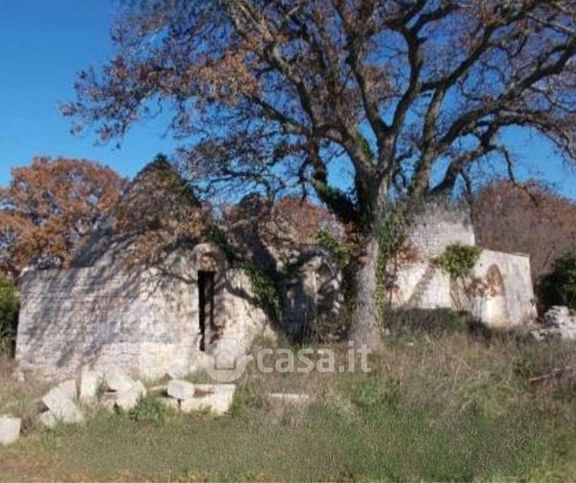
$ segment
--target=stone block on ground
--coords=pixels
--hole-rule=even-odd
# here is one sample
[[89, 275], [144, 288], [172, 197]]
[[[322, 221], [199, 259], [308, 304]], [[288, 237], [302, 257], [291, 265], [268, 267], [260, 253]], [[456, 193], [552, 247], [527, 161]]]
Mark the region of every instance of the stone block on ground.
[[129, 376], [123, 371], [117, 367], [112, 367], [106, 371], [105, 376], [105, 383], [109, 390], [118, 392], [120, 393], [128, 391], [133, 387], [136, 381]]
[[101, 397], [99, 402], [100, 406], [101, 407], [107, 410], [112, 411], [114, 410], [116, 406], [116, 402], [117, 394], [116, 392], [105, 392]]
[[77, 385], [75, 380], [71, 379], [63, 382], [57, 385], [56, 388], [60, 391], [69, 399], [74, 402], [77, 400]]
[[140, 381], [136, 381], [133, 385], [129, 390], [117, 393], [115, 398], [115, 402], [118, 407], [126, 411], [135, 408], [139, 402], [142, 398], [146, 396], [147, 392], [145, 387]]
[[73, 400], [69, 397], [69, 393], [64, 390], [59, 386], [57, 386], [47, 393], [42, 399], [43, 404], [49, 409], [57, 420], [67, 423], [79, 423], [84, 421], [84, 416]]
[[42, 425], [48, 428], [52, 429], [56, 426], [58, 421], [57, 420], [53, 413], [49, 410], [47, 410], [39, 415], [38, 420]]
[[183, 400], [194, 398], [195, 388], [194, 384], [184, 380], [179, 380], [175, 379], [170, 381], [169, 382], [167, 388], [167, 394], [174, 399]]
[[21, 419], [8, 416], [0, 416], [0, 445], [10, 445], [14, 443], [18, 440], [20, 436], [21, 426]]
[[79, 400], [81, 404], [85, 404], [87, 405], [95, 403], [97, 399], [98, 390], [100, 385], [100, 377], [98, 373], [91, 370], [83, 369], [81, 373], [80, 383]]
[[552, 306], [549, 311], [545, 313], [542, 319], [545, 328], [532, 332], [537, 340], [543, 340], [556, 336], [566, 340], [576, 340], [576, 316], [572, 315], [568, 307], [562, 306]]
[[229, 411], [233, 401], [236, 387], [234, 384], [217, 384], [211, 385], [204, 384], [195, 386], [196, 390], [193, 398], [180, 401], [180, 407], [183, 412], [187, 412], [208, 410], [217, 415], [222, 415]]

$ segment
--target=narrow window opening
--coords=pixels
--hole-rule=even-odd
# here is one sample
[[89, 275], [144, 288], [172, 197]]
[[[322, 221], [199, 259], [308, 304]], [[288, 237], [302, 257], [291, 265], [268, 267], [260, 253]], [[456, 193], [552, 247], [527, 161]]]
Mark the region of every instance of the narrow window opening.
[[200, 351], [206, 351], [210, 344], [215, 333], [214, 312], [214, 296], [215, 272], [203, 271], [198, 271], [198, 290], [199, 316], [200, 340]]

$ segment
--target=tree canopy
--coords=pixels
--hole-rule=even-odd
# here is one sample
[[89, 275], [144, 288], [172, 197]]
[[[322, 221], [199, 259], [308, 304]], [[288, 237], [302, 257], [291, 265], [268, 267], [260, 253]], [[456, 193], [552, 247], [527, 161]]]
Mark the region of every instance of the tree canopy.
[[513, 156], [501, 133], [512, 126], [536, 130], [554, 143], [560, 153], [570, 160], [575, 160], [576, 108], [576, 6], [572, 0], [145, 0], [127, 2], [112, 33], [119, 53], [100, 73], [91, 68], [80, 74], [76, 87], [79, 98], [63, 106], [64, 113], [77, 119], [77, 130], [92, 124], [104, 141], [124, 134], [132, 125], [171, 106], [174, 114], [169, 129], [186, 140], [180, 152], [190, 173], [210, 193], [216, 190], [260, 189], [271, 195], [283, 190], [314, 192], [343, 222], [355, 226], [360, 238], [358, 255], [361, 264], [357, 294], [363, 319], [374, 320], [375, 261], [378, 252], [377, 231], [378, 219], [391, 200], [410, 199], [450, 192], [460, 180], [472, 185], [471, 169], [484, 159], [500, 160], [512, 170]]
[[13, 169], [10, 186], [0, 190], [0, 269], [15, 276], [25, 267], [54, 267], [64, 266], [68, 263], [75, 248], [89, 236], [108, 211], [117, 201], [125, 185], [125, 181], [111, 169], [89, 161], [61, 158], [54, 159], [40, 157], [34, 159], [30, 166]]
[[503, 180], [484, 187], [477, 195], [474, 204], [474, 219], [478, 242], [484, 247], [507, 252], [518, 252], [530, 254], [532, 273], [534, 282], [539, 285], [543, 277], [552, 271], [555, 260], [576, 245], [576, 203], [560, 196], [550, 189], [536, 182], [518, 183]]

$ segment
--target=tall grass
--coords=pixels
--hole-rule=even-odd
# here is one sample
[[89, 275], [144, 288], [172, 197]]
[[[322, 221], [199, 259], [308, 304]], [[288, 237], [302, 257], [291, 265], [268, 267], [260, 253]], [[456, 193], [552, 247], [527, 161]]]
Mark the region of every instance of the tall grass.
[[[131, 480], [197, 481], [212, 480], [273, 481], [412, 480], [456, 481], [487, 480], [572, 480], [576, 472], [576, 387], [569, 373], [534, 384], [533, 377], [576, 363], [576, 345], [556, 342], [535, 345], [522, 336], [476, 331], [471, 320], [442, 313], [410, 313], [397, 316], [411, 319], [411, 324], [390, 321], [391, 332], [385, 349], [370, 359], [370, 374], [261, 374], [253, 370], [241, 380], [232, 413], [219, 419], [206, 414], [184, 415], [166, 411], [147, 401], [139, 411], [120, 415], [99, 413], [83, 427], [59, 427], [55, 432], [31, 430], [17, 446], [0, 450], [0, 479]], [[270, 391], [305, 392], [316, 398], [309, 407], [278, 406], [267, 401], [263, 394]]]

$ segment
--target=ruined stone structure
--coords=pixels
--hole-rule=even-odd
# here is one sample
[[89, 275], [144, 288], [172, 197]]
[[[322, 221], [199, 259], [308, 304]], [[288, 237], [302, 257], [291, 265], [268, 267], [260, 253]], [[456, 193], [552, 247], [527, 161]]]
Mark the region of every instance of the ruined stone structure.
[[75, 374], [82, 366], [89, 366], [100, 372], [115, 364], [148, 378], [187, 374], [202, 367], [209, 357], [225, 359], [243, 354], [254, 338], [267, 330], [267, 316], [252, 301], [250, 280], [241, 270], [229, 269], [221, 252], [210, 244], [199, 244], [188, 254], [175, 253], [164, 267], [128, 272], [117, 265], [32, 272], [25, 274], [21, 283], [22, 302], [16, 356], [21, 368], [48, 377], [63, 377]]
[[468, 311], [490, 327], [509, 327], [529, 324], [536, 319], [535, 299], [530, 270], [530, 260], [528, 255], [504, 253], [483, 249], [471, 273], [462, 280], [454, 280], [434, 263], [435, 258], [441, 256], [448, 246], [456, 244], [467, 246], [476, 246], [474, 230], [466, 214], [440, 206], [434, 206], [416, 217], [414, 228], [407, 238], [414, 256], [394, 268], [389, 295], [393, 306], [407, 308], [421, 308], [426, 309], [441, 308]]
[[[136, 233], [116, 234], [111, 221], [102, 227], [88, 244], [75, 258], [72, 268], [61, 270], [30, 271], [20, 279], [21, 307], [17, 341], [16, 358], [22, 370], [47, 378], [65, 378], [87, 367], [102, 372], [115, 365], [145, 378], [187, 374], [208, 364], [223, 365], [246, 352], [256, 336], [267, 333], [269, 321], [265, 313], [256, 302], [250, 278], [244, 270], [231, 266], [222, 250], [213, 244], [198, 242], [175, 248], [153, 263], [140, 266], [129, 265], [127, 257], [135, 250]], [[173, 219], [171, 208], [164, 205], [155, 208], [158, 199], [171, 201], [171, 195], [163, 191], [174, 189], [175, 177], [164, 163], [156, 163], [143, 171], [125, 196], [118, 211], [126, 211], [139, 218], [151, 218], [138, 228], [159, 223], [144, 207], [148, 203], [153, 211], [163, 211]], [[173, 199], [174, 209], [181, 209], [182, 199]]]
[[[250, 273], [232, 261], [224, 246], [200, 239], [188, 240], [184, 247], [176, 242], [165, 255], [152, 263], [130, 266], [125, 260], [136, 250], [137, 236], [148, 229], [154, 231], [163, 222], [156, 213], [160, 212], [169, 222], [168, 231], [178, 229], [179, 217], [187, 220], [201, 208], [194, 198], [166, 164], [156, 163], [145, 169], [135, 181], [111, 219], [120, 219], [122, 213], [137, 220], [137, 226], [119, 234], [113, 221], [106, 223], [76, 257], [71, 268], [62, 270], [30, 271], [20, 279], [21, 306], [16, 355], [20, 368], [48, 378], [65, 378], [87, 368], [102, 373], [115, 365], [144, 378], [185, 375], [209, 364], [222, 367], [246, 353], [256, 337], [271, 332], [270, 316], [255, 293]], [[530, 322], [536, 316], [528, 256], [484, 251], [466, 280], [454, 281], [433, 262], [450, 244], [475, 245], [474, 231], [464, 216], [453, 211], [436, 207], [420, 214], [408, 238], [412, 255], [392, 268], [388, 295], [392, 306], [415, 308], [447, 308], [470, 311], [490, 326], [516, 326]], [[293, 334], [314, 324], [339, 322], [344, 302], [341, 286], [342, 274], [330, 254], [320, 249], [307, 249], [279, 260], [278, 250], [260, 243], [258, 253], [268, 253], [263, 269], [273, 268], [284, 277], [276, 282], [280, 287], [284, 310], [280, 322], [285, 332]]]

